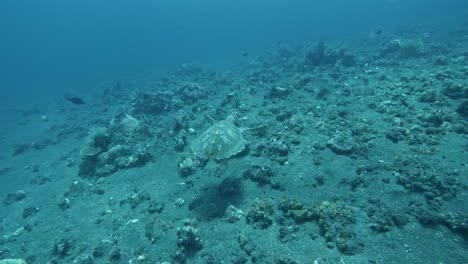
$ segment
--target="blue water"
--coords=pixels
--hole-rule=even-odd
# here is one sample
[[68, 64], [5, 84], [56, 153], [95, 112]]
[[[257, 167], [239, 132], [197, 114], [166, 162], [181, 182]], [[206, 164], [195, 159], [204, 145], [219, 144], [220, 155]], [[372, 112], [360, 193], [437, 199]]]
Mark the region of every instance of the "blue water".
[[55, 94], [74, 89], [104, 73], [117, 75], [125, 72], [144, 69], [164, 69], [183, 62], [211, 63], [230, 60], [245, 52], [259, 54], [272, 47], [279, 41], [292, 43], [364, 37], [374, 30], [390, 31], [408, 25], [449, 23], [463, 15], [467, 9], [465, 0], [333, 0], [329, 1], [297, 0], [290, 1], [260, 0], [217, 1], [213, 0], [181, 1], [143, 0], [139, 1], [107, 0], [62, 1], [58, 0], [28, 1], [4, 0], [0, 3], [0, 82], [3, 95], [24, 100], [38, 95]]

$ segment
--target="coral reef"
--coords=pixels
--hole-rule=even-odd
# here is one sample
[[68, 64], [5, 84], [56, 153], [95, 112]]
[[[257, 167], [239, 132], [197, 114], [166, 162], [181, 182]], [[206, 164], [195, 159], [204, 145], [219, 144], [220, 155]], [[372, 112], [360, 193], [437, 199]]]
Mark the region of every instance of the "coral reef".
[[327, 242], [334, 242], [339, 250], [345, 254], [353, 255], [363, 251], [364, 246], [356, 236], [356, 234], [352, 227], [355, 222], [353, 209], [341, 202], [323, 202], [313, 207], [314, 215], [318, 220], [317, 222], [320, 228], [321, 233]]
[[265, 229], [272, 225], [273, 221], [273, 202], [268, 199], [260, 199], [256, 198], [251, 204], [246, 216], [247, 223], [252, 224], [256, 228]]
[[172, 256], [174, 261], [178, 263], [185, 263], [186, 258], [192, 255], [203, 248], [202, 241], [195, 220], [185, 219], [183, 222], [183, 227], [177, 228], [177, 245], [179, 249], [176, 253]]

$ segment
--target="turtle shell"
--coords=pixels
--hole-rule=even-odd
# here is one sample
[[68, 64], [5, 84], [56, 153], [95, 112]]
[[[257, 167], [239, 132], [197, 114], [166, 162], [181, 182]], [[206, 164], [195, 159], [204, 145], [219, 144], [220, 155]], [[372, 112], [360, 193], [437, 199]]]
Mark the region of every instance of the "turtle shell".
[[231, 120], [227, 119], [216, 123], [209, 128], [200, 136], [193, 140], [191, 147], [194, 154], [201, 158], [208, 159], [213, 159], [217, 160], [221, 159], [225, 159], [240, 153], [245, 148], [246, 142], [242, 134], [242, 130], [234, 125]]

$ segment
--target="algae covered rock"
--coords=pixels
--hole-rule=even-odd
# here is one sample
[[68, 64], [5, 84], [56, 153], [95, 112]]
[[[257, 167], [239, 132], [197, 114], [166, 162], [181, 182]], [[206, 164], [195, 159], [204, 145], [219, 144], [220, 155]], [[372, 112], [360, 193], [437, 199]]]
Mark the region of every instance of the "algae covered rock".
[[85, 142], [84, 146], [81, 148], [80, 153], [82, 157], [92, 157], [96, 156], [105, 151], [106, 151], [111, 142], [110, 135], [107, 129], [102, 127], [100, 127], [91, 131]]
[[138, 120], [128, 114], [124, 112], [123, 112], [114, 116], [110, 123], [109, 128], [109, 130], [113, 133], [130, 133], [140, 128], [140, 125]]
[[243, 177], [249, 179], [254, 182], [258, 183], [260, 185], [265, 185], [272, 184], [272, 179], [275, 175], [274, 171], [271, 167], [266, 164], [260, 165], [255, 164], [251, 166], [251, 168], [243, 173]]
[[357, 234], [354, 230], [355, 218], [355, 213], [352, 207], [342, 202], [331, 202], [325, 201], [316, 205], [312, 209], [312, 217], [316, 219], [320, 229], [320, 232], [327, 242], [334, 242], [340, 252], [347, 255], [354, 255], [362, 251], [364, 246], [357, 236]]
[[182, 176], [187, 176], [193, 173], [200, 164], [199, 163], [197, 160], [191, 157], [184, 157], [179, 163], [179, 171]]
[[246, 147], [246, 141], [242, 134], [242, 130], [234, 125], [232, 118], [228, 117], [228, 118], [213, 125], [201, 135], [192, 142], [191, 147], [194, 154], [200, 158], [205, 159], [213, 159], [217, 160], [229, 158], [241, 152]]
[[[128, 130], [126, 134], [112, 134], [108, 128], [98, 128], [93, 130], [87, 138], [80, 152], [81, 161], [79, 165], [79, 176], [86, 177], [91, 177], [95, 176], [102, 177], [113, 173], [121, 169], [126, 169], [144, 165], [150, 158], [151, 154], [147, 148], [135, 142], [131, 135], [132, 130]], [[125, 142], [128, 138], [130, 142]]]
[[270, 199], [262, 199], [256, 198], [252, 203], [246, 216], [246, 221], [250, 224], [255, 228], [265, 229], [272, 225], [274, 220], [273, 216], [274, 210], [273, 205], [273, 201]]
[[203, 247], [201, 236], [195, 220], [193, 219], [185, 219], [183, 222], [183, 226], [177, 229], [177, 245], [178, 249], [172, 256], [173, 260], [177, 263], [186, 263], [186, 259], [202, 249]]
[[110, 135], [107, 129], [101, 127], [91, 131], [91, 132], [80, 151], [81, 161], [79, 168], [79, 175], [82, 176], [92, 174], [95, 169], [98, 160], [98, 156], [102, 153], [108, 150], [109, 145], [111, 144], [111, 140]]

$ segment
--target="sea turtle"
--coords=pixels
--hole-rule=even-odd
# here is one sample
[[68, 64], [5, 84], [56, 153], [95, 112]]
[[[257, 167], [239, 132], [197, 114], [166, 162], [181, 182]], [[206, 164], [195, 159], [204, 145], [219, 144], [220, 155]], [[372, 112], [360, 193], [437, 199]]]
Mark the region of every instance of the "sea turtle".
[[242, 135], [243, 129], [236, 127], [233, 123], [233, 117], [229, 115], [229, 117], [214, 124], [198, 137], [194, 139], [191, 145], [191, 148], [194, 154], [200, 158], [205, 159], [210, 159], [219, 160], [226, 159], [239, 153], [245, 148], [247, 142]]

